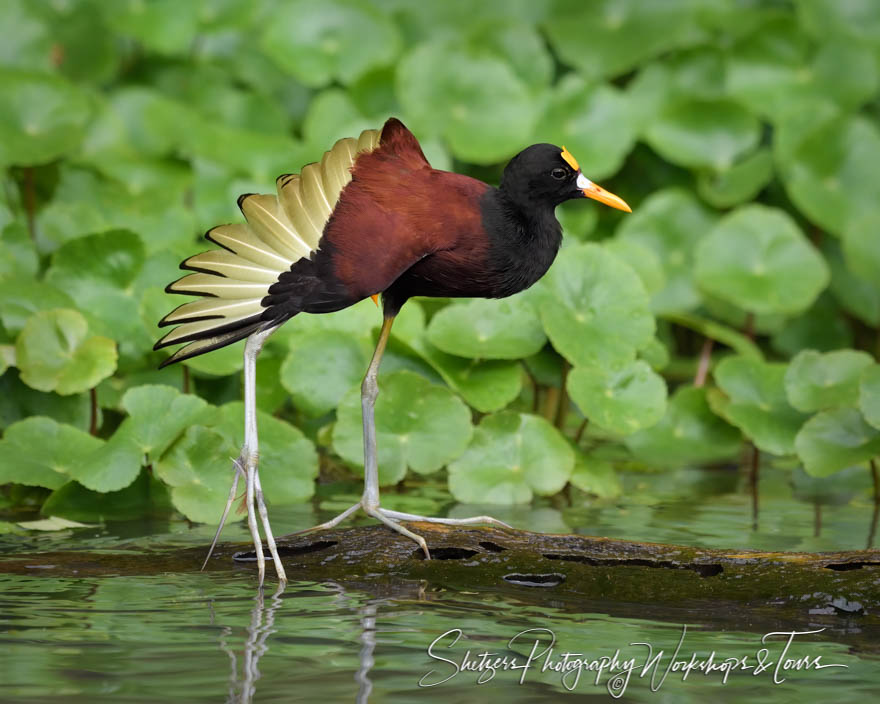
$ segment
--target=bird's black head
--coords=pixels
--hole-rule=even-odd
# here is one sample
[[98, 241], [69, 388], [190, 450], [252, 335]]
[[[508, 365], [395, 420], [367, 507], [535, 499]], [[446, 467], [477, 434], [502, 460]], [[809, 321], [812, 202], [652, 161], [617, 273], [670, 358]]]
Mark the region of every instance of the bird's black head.
[[500, 188], [514, 203], [523, 208], [554, 207], [569, 199], [589, 197], [615, 208], [631, 212], [624, 201], [588, 180], [581, 172], [577, 161], [565, 148], [546, 143], [539, 143], [524, 149], [510, 161], [503, 172]]

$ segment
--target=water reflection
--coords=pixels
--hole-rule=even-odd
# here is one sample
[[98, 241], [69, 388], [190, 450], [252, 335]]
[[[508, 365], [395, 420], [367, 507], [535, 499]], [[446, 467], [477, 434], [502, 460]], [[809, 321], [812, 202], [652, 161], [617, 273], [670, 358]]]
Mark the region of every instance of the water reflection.
[[268, 600], [268, 607], [263, 591], [259, 589], [254, 599], [254, 605], [250, 613], [250, 623], [246, 630], [247, 634], [242, 657], [241, 677], [239, 673], [237, 655], [228, 644], [228, 639], [232, 632], [228, 625], [221, 630], [220, 647], [229, 657], [231, 672], [229, 682], [229, 693], [227, 704], [251, 704], [260, 675], [258, 664], [261, 658], [268, 650], [267, 641], [270, 635], [275, 632], [274, 625], [276, 611], [284, 604], [281, 595], [284, 590], [282, 585]]

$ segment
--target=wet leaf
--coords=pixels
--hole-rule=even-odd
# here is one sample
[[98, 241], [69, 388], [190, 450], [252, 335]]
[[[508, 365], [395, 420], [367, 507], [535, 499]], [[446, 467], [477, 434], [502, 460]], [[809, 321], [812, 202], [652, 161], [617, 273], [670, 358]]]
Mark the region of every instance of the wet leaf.
[[75, 394], [92, 388], [115, 371], [117, 354], [114, 342], [104, 337], [88, 336], [88, 325], [86, 319], [75, 310], [57, 309], [38, 313], [32, 316], [25, 325], [16, 343], [16, 358], [22, 380], [31, 387], [43, 391], [55, 391], [61, 395]]
[[873, 358], [867, 353], [854, 350], [839, 350], [823, 354], [812, 350], [803, 350], [791, 362], [785, 376], [785, 385], [788, 399], [792, 406], [800, 411], [809, 412], [855, 405], [858, 399], [860, 376], [865, 369], [873, 364]]
[[536, 416], [511, 412], [503, 412], [485, 417], [475, 431], [473, 439], [466, 452], [449, 466], [449, 489], [457, 500], [469, 503], [505, 504], [526, 503], [535, 495], [551, 495], [562, 489], [571, 476], [574, 465], [574, 451], [558, 431], [544, 419]]
[[431, 320], [427, 332], [429, 342], [444, 352], [462, 357], [485, 359], [516, 359], [534, 354], [544, 346], [546, 339], [538, 314], [534, 307], [520, 296], [503, 299], [474, 299], [465, 303], [457, 303], [443, 308]]
[[43, 416], [33, 416], [9, 426], [0, 441], [0, 484], [13, 483], [57, 489], [69, 481], [68, 471], [83, 458], [102, 445], [103, 441], [73, 427]]
[[791, 407], [786, 396], [784, 382], [787, 365], [780, 363], [772, 363], [744, 357], [728, 357], [720, 362], [714, 372], [714, 377], [722, 393], [710, 392], [707, 398], [713, 411], [737, 427], [763, 451], [778, 455], [793, 454], [795, 437], [807, 416]]
[[701, 241], [696, 251], [696, 280], [704, 290], [743, 309], [757, 313], [799, 313], [809, 307], [829, 280], [828, 266], [806, 240], [794, 221], [784, 211], [757, 205], [748, 205], [740, 208], [721, 220], [706, 238]]
[[654, 466], [678, 466], [691, 464], [700, 465], [733, 458], [741, 448], [742, 437], [739, 431], [724, 421], [711, 411], [706, 400], [706, 389], [682, 385], [670, 398], [665, 415], [657, 424], [628, 436], [624, 443], [637, 457]]
[[588, 244], [568, 248], [564, 257], [558, 257], [547, 276], [549, 297], [541, 301], [540, 310], [545, 330], [555, 348], [574, 365], [600, 363], [606, 366], [631, 360], [638, 349], [648, 344], [653, 337], [654, 321], [648, 307], [648, 297], [638, 275], [626, 264], [598, 245]]
[[[419, 473], [426, 474], [436, 471], [462, 453], [471, 437], [472, 429], [469, 409], [446, 388], [432, 384], [421, 377], [409, 371], [399, 371], [380, 379], [375, 411], [380, 485], [394, 484], [404, 477], [408, 467]], [[333, 448], [342, 458], [355, 465], [363, 465], [363, 443], [360, 389], [352, 389], [343, 399], [337, 410], [337, 423], [333, 432]]]
[[653, 425], [661, 419], [666, 409], [666, 386], [664, 381], [645, 361], [637, 360], [607, 367], [596, 364], [578, 365], [569, 374], [566, 387], [572, 400], [576, 403], [585, 416], [602, 428], [620, 435], [628, 435]]
[[851, 408], [842, 408], [818, 413], [806, 422], [796, 437], [796, 447], [798, 455], [804, 463], [804, 468], [809, 475], [820, 477], [827, 476], [853, 465], [865, 463], [873, 457], [880, 455], [880, 430], [867, 424], [857, 409]]

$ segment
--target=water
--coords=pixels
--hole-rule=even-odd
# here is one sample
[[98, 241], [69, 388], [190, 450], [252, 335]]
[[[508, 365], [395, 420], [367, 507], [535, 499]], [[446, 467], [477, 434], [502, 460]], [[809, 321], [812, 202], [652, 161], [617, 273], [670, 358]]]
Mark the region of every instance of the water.
[[[874, 620], [856, 616], [801, 616], [781, 624], [770, 614], [681, 607], [674, 610], [614, 600], [576, 605], [554, 602], [546, 589], [491, 593], [445, 590], [429, 583], [405, 580], [293, 583], [282, 595], [255, 599], [255, 576], [250, 566], [205, 573], [186, 571], [147, 576], [121, 573], [102, 577], [42, 576], [37, 559], [32, 574], [3, 574], [0, 560], [0, 702], [307, 702], [417, 702], [482, 702], [504, 697], [510, 703], [556, 701], [587, 695], [598, 701], [614, 701], [607, 688], [611, 675], [588, 670], [555, 672], [567, 650], [595, 667], [602, 657], [634, 658], [636, 667], [621, 694], [621, 702], [863, 701], [880, 693], [880, 640]], [[847, 505], [828, 501], [817, 524], [815, 502], [792, 500], [786, 472], [765, 473], [757, 531], [752, 529], [751, 501], [739, 478], [730, 473], [685, 470], [671, 474], [629, 476], [623, 500], [598, 502], [576, 494], [569, 503], [544, 501], [532, 507], [493, 511], [519, 526], [717, 547], [814, 550], [864, 549], [871, 527], [874, 511], [865, 492], [858, 492]], [[32, 554], [60, 550], [164, 552], [208, 543], [212, 527], [177, 523], [133, 524], [1, 538], [0, 551]], [[736, 658], [753, 668], [765, 646], [767, 670], [734, 670], [724, 685], [722, 672], [664, 673], [680, 640], [679, 660]], [[795, 637], [786, 658], [821, 657], [818, 664], [847, 666], [775, 671], [786, 638], [761, 639], [769, 630], [823, 631]], [[319, 517], [306, 505], [276, 517], [277, 533], [303, 527], [348, 499], [336, 497], [325, 501]], [[389, 497], [389, 501], [445, 510], [443, 494], [427, 486], [414, 496]], [[524, 665], [535, 650], [528, 669], [463, 670], [464, 661], [477, 668], [484, 652], [494, 653], [514, 667]], [[640, 678], [647, 651], [638, 641], [664, 652], [654, 671]], [[245, 540], [245, 529], [231, 525], [224, 539]], [[452, 507], [452, 513], [468, 513], [473, 507]], [[553, 651], [541, 657], [553, 636]]]

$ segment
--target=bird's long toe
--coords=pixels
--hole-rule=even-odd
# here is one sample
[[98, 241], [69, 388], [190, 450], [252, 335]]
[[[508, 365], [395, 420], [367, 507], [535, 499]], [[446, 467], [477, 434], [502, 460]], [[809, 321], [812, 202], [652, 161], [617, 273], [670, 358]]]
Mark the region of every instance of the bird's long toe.
[[464, 518], [447, 518], [431, 517], [379, 508], [379, 510], [386, 516], [393, 519], [411, 521], [421, 521], [455, 526], [458, 525], [479, 525], [483, 524], [494, 525], [506, 528], [513, 528], [508, 524], [493, 517], [484, 515]]

